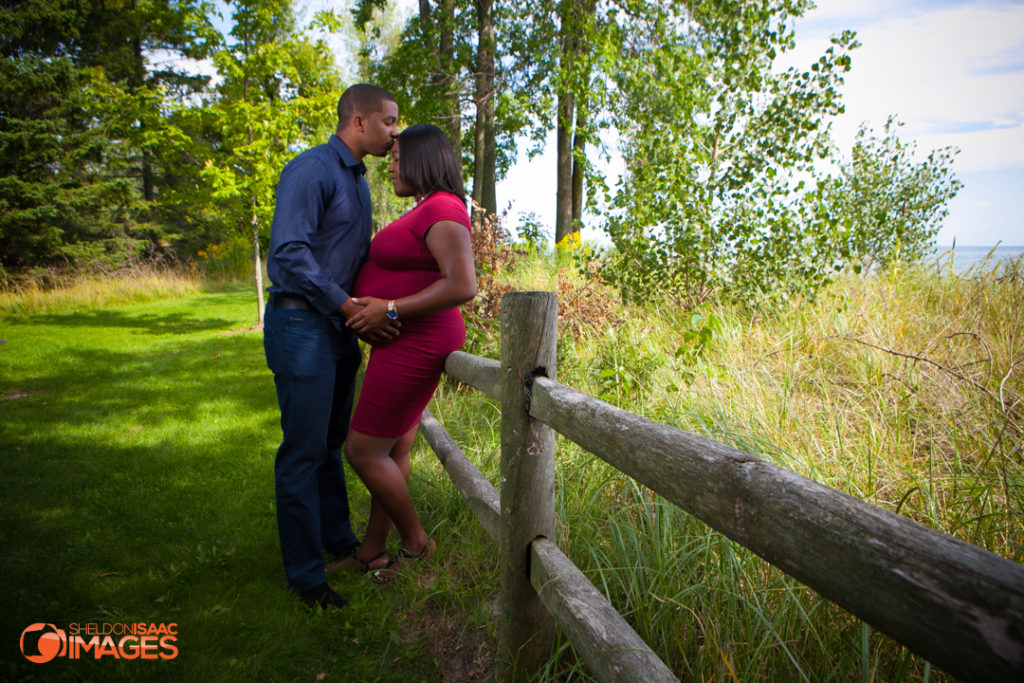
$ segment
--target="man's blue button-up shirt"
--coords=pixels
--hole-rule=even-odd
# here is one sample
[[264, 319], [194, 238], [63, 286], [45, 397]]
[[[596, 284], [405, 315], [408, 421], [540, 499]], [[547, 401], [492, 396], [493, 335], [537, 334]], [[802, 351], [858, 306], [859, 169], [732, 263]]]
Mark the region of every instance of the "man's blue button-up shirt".
[[366, 168], [336, 135], [332, 135], [327, 143], [308, 150], [291, 160], [283, 170], [276, 189], [276, 205], [272, 224], [267, 268], [272, 292], [303, 296], [323, 314], [335, 314], [349, 296], [356, 274], [367, 254], [372, 232], [372, 218], [369, 190], [365, 176]]

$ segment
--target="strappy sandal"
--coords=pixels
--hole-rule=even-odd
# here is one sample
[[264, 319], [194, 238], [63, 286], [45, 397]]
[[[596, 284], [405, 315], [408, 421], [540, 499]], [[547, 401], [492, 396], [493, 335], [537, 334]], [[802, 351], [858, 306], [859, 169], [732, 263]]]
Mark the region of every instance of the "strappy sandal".
[[391, 582], [394, 577], [401, 568], [403, 564], [410, 562], [420, 562], [424, 561], [430, 557], [436, 548], [436, 542], [432, 539], [428, 537], [420, 551], [414, 554], [409, 552], [404, 549], [400, 549], [396, 557], [392, 558], [385, 567], [370, 572], [371, 580], [379, 584], [387, 584]]
[[[395, 559], [389, 557], [386, 550], [365, 561], [357, 557], [355, 553], [343, 559], [331, 563], [325, 566], [325, 574], [332, 573], [347, 568], [357, 568], [366, 573], [370, 573], [391, 567]], [[384, 567], [372, 567], [370, 565], [382, 557], [388, 557], [388, 562]]]

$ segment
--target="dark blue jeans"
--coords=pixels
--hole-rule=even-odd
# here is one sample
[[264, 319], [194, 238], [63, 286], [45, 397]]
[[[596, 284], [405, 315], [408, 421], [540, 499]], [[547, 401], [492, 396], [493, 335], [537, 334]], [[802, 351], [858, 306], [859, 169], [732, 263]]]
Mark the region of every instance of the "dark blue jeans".
[[278, 529], [288, 585], [297, 593], [325, 583], [323, 551], [338, 553], [358, 542], [350, 525], [348, 500], [341, 451], [347, 432], [352, 409], [355, 379], [362, 355], [355, 335], [345, 326], [339, 316], [327, 316], [313, 312], [280, 309], [267, 305], [264, 322], [264, 346], [268, 367], [273, 372], [281, 416], [283, 439], [275, 458], [275, 479]]

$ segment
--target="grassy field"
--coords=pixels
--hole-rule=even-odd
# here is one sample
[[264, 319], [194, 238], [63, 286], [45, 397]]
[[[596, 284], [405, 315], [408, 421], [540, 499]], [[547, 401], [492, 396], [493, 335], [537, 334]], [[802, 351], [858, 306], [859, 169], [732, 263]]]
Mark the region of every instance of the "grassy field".
[[[493, 680], [502, 673], [495, 661], [497, 553], [421, 439], [414, 452], [412, 491], [425, 523], [440, 545], [435, 560], [391, 587], [378, 587], [359, 574], [340, 575], [334, 583], [351, 605], [341, 612], [309, 613], [284, 587], [274, 519], [272, 462], [279, 434], [272, 380], [264, 364], [253, 294], [248, 287], [207, 292], [194, 282], [154, 281], [138, 285], [94, 283], [75, 294], [0, 295], [0, 440], [6, 473], [0, 482], [0, 562], [7, 589], [0, 594], [0, 676], [14, 680], [196, 680], [323, 681]], [[912, 270], [841, 281], [817, 300], [759, 313], [714, 305], [689, 313], [669, 305], [631, 308], [564, 269], [533, 261], [508, 274], [515, 287], [558, 289], [562, 313], [558, 379], [639, 414], [726, 442], [787, 468], [1020, 562], [1024, 559], [1024, 458], [1021, 453], [1024, 278], [1020, 269], [955, 276], [947, 272]], [[944, 674], [568, 442], [559, 441], [555, 492], [561, 546], [683, 680], [944, 680]], [[168, 661], [63, 660], [31, 665], [18, 652], [19, 633], [36, 621], [57, 624], [177, 622], [179, 656]], [[487, 398], [445, 381], [431, 409], [486, 475], [497, 478], [499, 409]], [[587, 680], [569, 644], [560, 639], [540, 680]], [[348, 482], [358, 529], [365, 518], [367, 494], [353, 475]], [[496, 356], [494, 341], [485, 331], [474, 335], [471, 351]]]
[[[452, 634], [431, 624], [435, 591], [458, 598], [458, 588], [443, 577], [446, 552], [431, 569], [442, 576], [388, 590], [355, 575], [340, 577], [338, 589], [352, 601], [343, 613], [310, 614], [284, 587], [274, 516], [272, 460], [280, 436], [272, 379], [263, 361], [261, 333], [252, 330], [256, 312], [253, 293], [247, 290], [191, 294], [140, 304], [95, 309], [70, 303], [0, 320], [0, 444], [5, 472], [0, 484], [0, 543], [5, 590], [0, 595], [3, 622], [0, 677], [10, 680], [437, 680], [441, 675], [434, 648]], [[177, 622], [179, 657], [168, 661], [62, 660], [33, 665], [21, 657], [18, 643], [21, 630], [35, 622], [57, 624]], [[352, 504], [361, 514], [368, 504], [363, 488], [352, 475]], [[416, 478], [413, 489], [428, 502], [434, 495], [422, 489], [445, 485]]]

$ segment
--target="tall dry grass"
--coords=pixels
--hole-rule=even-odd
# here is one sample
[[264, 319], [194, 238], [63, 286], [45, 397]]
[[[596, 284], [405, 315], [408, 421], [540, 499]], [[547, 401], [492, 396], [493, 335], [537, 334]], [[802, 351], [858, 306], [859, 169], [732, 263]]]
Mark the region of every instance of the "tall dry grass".
[[[557, 379], [633, 412], [730, 444], [815, 480], [1019, 562], [1024, 561], [1024, 458], [1021, 453], [1024, 386], [1024, 271], [1020, 264], [962, 275], [923, 266], [842, 279], [812, 301], [793, 302], [779, 309], [755, 311], [711, 302], [696, 312], [665, 305], [629, 306], [557, 258], [520, 263], [506, 278], [517, 289], [556, 289], [561, 311]], [[559, 440], [556, 467], [559, 544], [684, 680], [943, 680], [943, 674], [758, 558], [565, 440]], [[448, 385], [439, 397], [438, 412], [461, 445], [493, 478], [497, 475], [496, 406]], [[543, 676], [568, 677], [586, 672], [564, 641]], [[481, 343], [479, 351], [494, 357], [496, 346]]]
[[1024, 557], [1024, 465], [1020, 451], [1024, 429], [1024, 347], [1024, 271], [1019, 267], [958, 275], [921, 267], [841, 281], [817, 301], [794, 305], [780, 312], [748, 318], [722, 308], [715, 312], [724, 321], [720, 339], [694, 369], [694, 380], [675, 397], [680, 405], [701, 401], [731, 428], [765, 441], [786, 455], [780, 462], [824, 483], [1020, 562]]
[[138, 266], [109, 274], [86, 274], [64, 281], [54, 286], [45, 286], [34, 280], [28, 280], [16, 288], [0, 292], [0, 317], [34, 315], [99, 309], [103, 307], [142, 303], [184, 296], [197, 293], [203, 285], [202, 277], [195, 271], [181, 268], [153, 266]]

